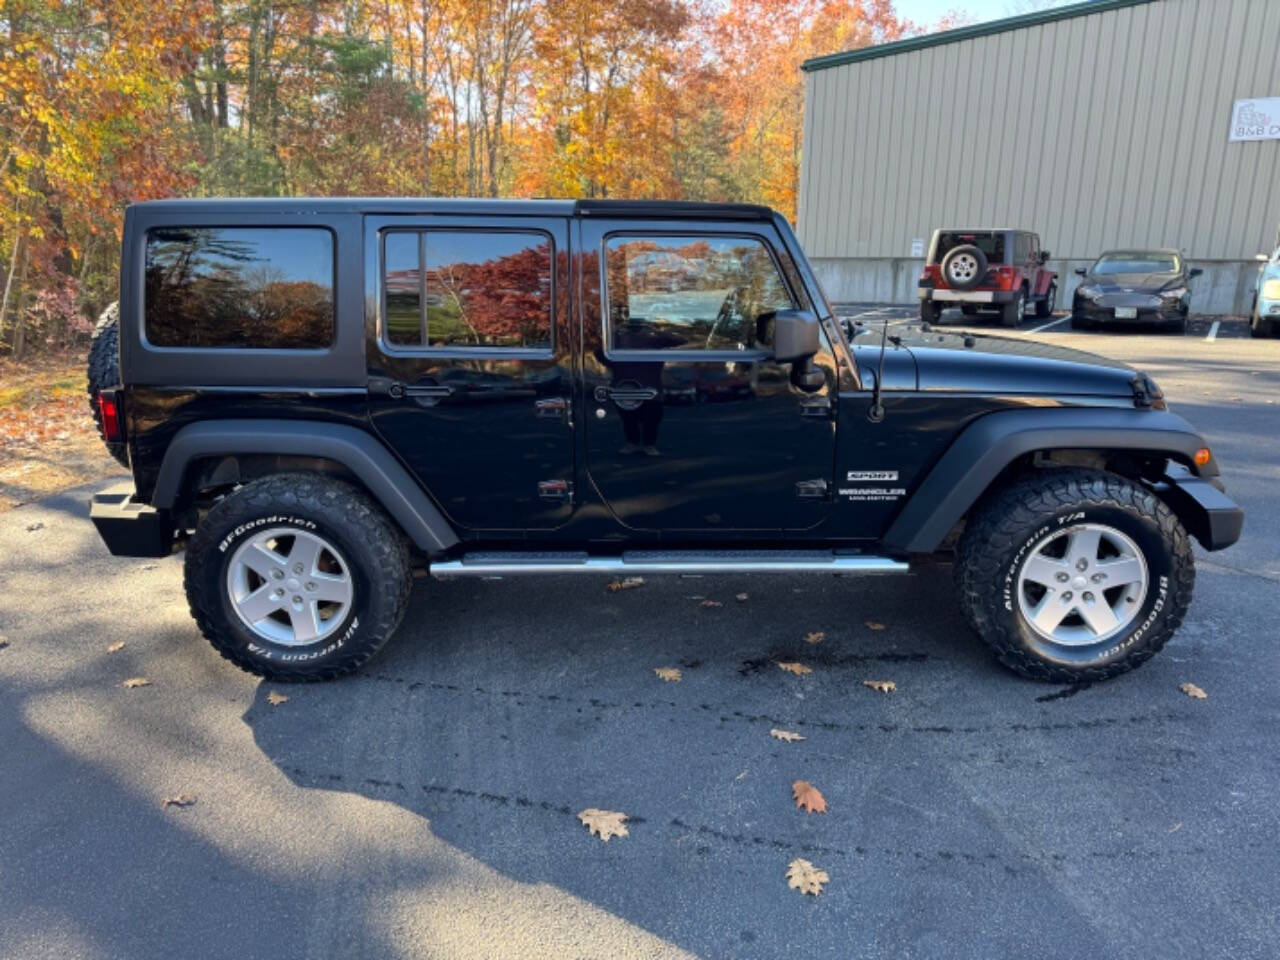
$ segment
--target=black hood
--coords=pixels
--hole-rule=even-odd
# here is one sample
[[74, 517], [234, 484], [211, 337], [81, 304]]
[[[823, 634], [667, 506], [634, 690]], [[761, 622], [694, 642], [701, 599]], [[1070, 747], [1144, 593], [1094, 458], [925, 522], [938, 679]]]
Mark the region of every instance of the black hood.
[[1145, 272], [1147, 273], [1087, 274], [1081, 283], [1099, 287], [1105, 292], [1157, 292], [1166, 288], [1180, 285], [1186, 281], [1180, 272]]
[[919, 390], [1016, 395], [1089, 396], [1132, 397], [1136, 371], [1127, 365], [1086, 352], [1036, 341], [978, 334], [958, 333], [912, 324], [899, 329], [899, 344], [911, 352], [916, 362]]

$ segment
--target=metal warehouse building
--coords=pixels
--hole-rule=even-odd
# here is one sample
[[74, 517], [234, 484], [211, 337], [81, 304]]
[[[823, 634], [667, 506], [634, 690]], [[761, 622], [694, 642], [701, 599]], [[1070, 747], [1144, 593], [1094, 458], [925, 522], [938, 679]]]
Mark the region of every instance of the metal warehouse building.
[[803, 162], [798, 214], [800, 237], [832, 300], [912, 303], [929, 236], [936, 227], [1012, 227], [1037, 231], [1061, 278], [1059, 304], [1068, 303], [1078, 277], [1072, 272], [1109, 248], [1176, 247], [1206, 274], [1193, 282], [1193, 311], [1244, 314], [1250, 307], [1258, 254], [1275, 249], [1280, 221], [1280, 0], [1098, 0], [807, 61]]

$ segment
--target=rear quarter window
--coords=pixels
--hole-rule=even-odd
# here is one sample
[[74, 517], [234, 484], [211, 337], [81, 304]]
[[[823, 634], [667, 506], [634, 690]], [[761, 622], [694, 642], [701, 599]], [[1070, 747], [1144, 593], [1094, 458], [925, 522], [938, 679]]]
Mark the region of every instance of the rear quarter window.
[[146, 340], [151, 346], [179, 348], [321, 349], [333, 344], [335, 329], [334, 288], [335, 263], [333, 234], [325, 228], [163, 227], [147, 232], [144, 297], [144, 327]]

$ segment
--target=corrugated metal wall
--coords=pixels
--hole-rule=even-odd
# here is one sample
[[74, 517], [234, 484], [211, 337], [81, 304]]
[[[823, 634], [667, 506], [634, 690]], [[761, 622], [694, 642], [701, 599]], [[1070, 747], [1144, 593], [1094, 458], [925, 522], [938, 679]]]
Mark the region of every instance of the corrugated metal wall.
[[911, 241], [943, 225], [1014, 226], [1037, 230], [1055, 258], [1090, 259], [1103, 249], [1128, 246], [1181, 246], [1190, 259], [1247, 260], [1274, 245], [1280, 216], [1280, 141], [1227, 142], [1234, 99], [1280, 96], [1280, 0], [1157, 0], [1147, 3], [808, 72], [798, 229], [806, 251], [813, 258], [909, 257]]

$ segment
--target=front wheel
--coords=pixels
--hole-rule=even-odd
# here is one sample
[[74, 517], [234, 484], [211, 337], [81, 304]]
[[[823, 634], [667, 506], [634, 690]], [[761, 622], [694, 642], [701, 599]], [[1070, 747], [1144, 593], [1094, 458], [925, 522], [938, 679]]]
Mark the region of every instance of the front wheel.
[[969, 521], [957, 552], [955, 574], [965, 616], [1002, 663], [1026, 677], [1053, 682], [1089, 682], [1110, 678], [1138, 666], [1160, 650], [1181, 623], [1191, 599], [1195, 577], [1193, 557], [1187, 533], [1171, 510], [1153, 492], [1120, 476], [1096, 470], [1072, 469], [1035, 472], [988, 498]]
[[205, 637], [225, 657], [245, 670], [276, 681], [326, 680], [355, 670], [385, 644], [404, 616], [411, 581], [408, 549], [402, 533], [373, 501], [351, 484], [322, 475], [297, 473], [271, 476], [247, 483], [214, 506], [200, 524], [187, 549], [184, 578], [192, 614]]

